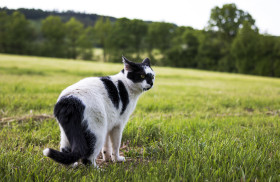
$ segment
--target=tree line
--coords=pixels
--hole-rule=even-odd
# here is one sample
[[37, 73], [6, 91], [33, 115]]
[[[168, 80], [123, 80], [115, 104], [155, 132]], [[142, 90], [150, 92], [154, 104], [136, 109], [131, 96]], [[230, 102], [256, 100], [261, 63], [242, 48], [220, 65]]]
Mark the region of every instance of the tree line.
[[201, 30], [193, 29], [192, 27], [178, 26], [172, 23], [160, 22], [147, 22], [136, 19], [131, 20], [126, 18], [120, 18], [114, 21], [112, 19], [101, 17], [92, 25], [86, 25], [73, 17], [65, 21], [60, 16], [50, 15], [42, 20], [39, 28], [32, 26], [32, 21], [27, 20], [23, 14], [17, 11], [9, 14], [4, 10], [0, 11], [0, 52], [4, 53], [36, 55], [52, 57], [61, 57], [66, 58], [91, 60], [95, 59], [93, 48], [99, 47], [103, 49], [103, 61], [120, 62], [120, 55], [124, 55], [130, 58], [135, 59], [145, 56], [150, 57], [156, 65], [210, 70], [269, 76], [280, 77], [280, 37], [264, 34], [260, 34], [253, 18], [249, 13], [237, 8], [235, 4], [226, 4], [221, 7], [214, 7], [211, 12], [209, 21], [205, 29]]
[[[21, 8], [14, 10], [16, 9], [9, 9], [5, 7], [1, 8], [0, 6], [0, 11], [4, 11], [8, 14], [10, 15], [17, 11], [23, 14], [26, 18], [27, 19], [33, 21], [39, 21], [46, 18], [51, 15], [56, 16], [58, 16], [65, 22], [69, 20], [73, 17], [82, 23], [86, 26], [93, 26], [95, 23], [101, 16], [96, 14], [89, 14], [80, 12], [76, 12], [69, 10], [60, 12], [55, 10], [51, 11], [46, 11], [39, 9], [31, 9]], [[116, 20], [116, 18], [108, 16], [106, 16], [110, 21], [115, 22]]]

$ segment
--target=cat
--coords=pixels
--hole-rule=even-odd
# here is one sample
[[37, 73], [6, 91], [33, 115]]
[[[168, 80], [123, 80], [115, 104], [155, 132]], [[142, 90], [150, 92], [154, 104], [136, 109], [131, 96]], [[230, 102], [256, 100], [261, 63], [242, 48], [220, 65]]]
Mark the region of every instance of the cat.
[[49, 148], [44, 149], [43, 154], [60, 163], [67, 165], [74, 164], [81, 160], [82, 164], [96, 166], [96, 158], [102, 149], [103, 160], [107, 161], [112, 160], [116, 162], [125, 161], [125, 157], [119, 155], [119, 150], [122, 136], [122, 132], [129, 118], [136, 106], [139, 97], [143, 92], [152, 88], [155, 78], [155, 73], [151, 67], [149, 58], [144, 59], [141, 63], [134, 63], [123, 56], [122, 60], [125, 68], [117, 74], [112, 76], [102, 77], [92, 77], [86, 78], [66, 88], [60, 95], [54, 108], [54, 114], [59, 124], [61, 134], [60, 151]]

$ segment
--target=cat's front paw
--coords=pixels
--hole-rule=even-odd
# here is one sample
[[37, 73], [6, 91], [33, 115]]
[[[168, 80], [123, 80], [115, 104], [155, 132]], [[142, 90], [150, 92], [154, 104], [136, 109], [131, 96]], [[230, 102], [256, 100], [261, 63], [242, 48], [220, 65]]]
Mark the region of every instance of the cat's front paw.
[[111, 154], [112, 156], [111, 152], [104, 151], [102, 152], [103, 156], [103, 161], [107, 162], [112, 161], [112, 159]]
[[124, 162], [125, 161], [125, 157], [121, 156], [116, 156], [118, 157], [113, 157], [113, 161], [116, 162]]
[[104, 162], [110, 162], [111, 160], [111, 158], [106, 158], [106, 157], [102, 159]]

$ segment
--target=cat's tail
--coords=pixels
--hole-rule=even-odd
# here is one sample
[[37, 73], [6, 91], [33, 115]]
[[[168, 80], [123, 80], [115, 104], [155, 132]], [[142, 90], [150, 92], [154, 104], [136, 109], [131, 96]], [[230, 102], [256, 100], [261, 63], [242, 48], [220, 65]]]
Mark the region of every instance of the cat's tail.
[[81, 154], [77, 153], [78, 152], [73, 152], [67, 153], [61, 152], [50, 148], [46, 148], [45, 150], [44, 148], [43, 154], [48, 157], [49, 157], [55, 161], [60, 163], [63, 164], [68, 165], [72, 164], [77, 161], [82, 157]]
[[70, 143], [69, 147], [70, 152], [62, 152], [52, 149], [48, 148], [43, 151], [43, 154], [48, 157], [49, 157], [57, 162], [67, 165], [77, 162], [80, 159], [86, 159], [93, 153], [94, 149], [94, 145], [96, 141], [95, 135], [89, 130], [88, 131], [88, 126], [86, 121], [83, 122], [83, 114], [85, 109], [85, 105], [77, 98], [73, 96], [63, 97], [56, 103], [54, 110], [54, 114], [61, 127], [61, 132], [65, 133], [67, 139], [63, 139]]

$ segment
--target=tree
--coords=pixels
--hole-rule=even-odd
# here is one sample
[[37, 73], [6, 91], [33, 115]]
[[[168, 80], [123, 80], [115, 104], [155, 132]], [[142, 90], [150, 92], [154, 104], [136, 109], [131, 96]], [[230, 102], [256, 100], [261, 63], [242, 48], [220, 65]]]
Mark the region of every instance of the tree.
[[0, 29], [0, 52], [4, 53], [8, 51], [7, 49], [9, 48], [7, 46], [8, 42], [8, 36], [9, 32], [8, 28], [8, 24], [10, 20], [10, 18], [7, 14], [6, 11], [0, 11], [0, 26], [1, 24]]
[[87, 60], [92, 60], [93, 54], [94, 35], [93, 31], [94, 33], [93, 27], [88, 26], [85, 30], [84, 29], [80, 36], [78, 40], [79, 49], [79, 53], [82, 59]]
[[247, 21], [245, 21], [237, 36], [234, 40], [232, 44], [231, 53], [234, 56], [236, 64], [237, 71], [241, 73], [254, 74], [255, 66], [258, 61], [258, 57], [259, 37], [258, 31], [257, 31], [253, 29], [251, 23]]
[[185, 29], [185, 33], [179, 34], [175, 37], [173, 42], [176, 42], [176, 44], [173, 44], [172, 48], [167, 51], [166, 50], [167, 59], [164, 60], [164, 63], [169, 65], [170, 66], [183, 67], [196, 68], [197, 64], [196, 59], [198, 51], [199, 43], [198, 39], [194, 32], [196, 31], [192, 29]]
[[219, 37], [219, 35], [217, 32], [211, 31], [204, 31], [201, 40], [198, 50], [197, 61], [197, 67], [201, 69], [214, 70], [218, 70], [219, 59], [220, 60], [221, 60], [223, 56], [222, 52], [223, 42]]
[[160, 50], [163, 53], [168, 49], [170, 48], [171, 42], [173, 36], [174, 30], [175, 32], [176, 27], [174, 24], [161, 22], [154, 22], [150, 24], [149, 23], [147, 38], [149, 54], [151, 55], [151, 51], [156, 48]]
[[47, 18], [42, 21], [42, 25], [41, 30], [43, 35], [46, 40], [44, 48], [45, 46], [44, 54], [48, 56], [55, 57], [64, 57], [66, 53], [65, 51], [66, 47], [65, 44], [65, 26], [60, 17], [56, 16], [48, 16]]
[[98, 19], [94, 26], [94, 32], [95, 36], [94, 36], [97, 43], [99, 45], [102, 47], [103, 47], [103, 58], [104, 62], [107, 62], [107, 57], [108, 47], [107, 42], [108, 44], [108, 38], [112, 29], [112, 26], [110, 21], [109, 18], [106, 18], [104, 21], [104, 17], [102, 17]]
[[221, 32], [223, 36], [227, 41], [231, 41], [237, 34], [240, 27], [243, 23], [245, 21], [249, 22], [252, 26], [254, 25], [255, 21], [249, 13], [244, 11], [237, 8], [235, 4], [224, 4], [222, 8], [216, 7], [215, 7], [211, 10], [211, 14], [209, 22], [209, 25], [210, 29], [217, 30]]
[[78, 52], [79, 43], [78, 41], [83, 31], [83, 24], [75, 19], [76, 18], [71, 18], [68, 22], [67, 21], [65, 25], [66, 27], [66, 38], [68, 49], [68, 57], [74, 59], [76, 59], [79, 53]]
[[6, 43], [5, 44], [5, 52], [9, 53], [22, 54], [27, 54], [31, 52], [31, 44], [33, 36], [33, 30], [30, 26], [24, 15], [19, 12], [15, 11], [9, 18], [3, 14], [2, 17], [4, 16], [4, 18], [8, 18], [8, 23], [7, 21], [5, 26], [6, 26], [4, 31], [7, 31], [6, 38], [4, 39]]
[[140, 56], [140, 52], [144, 50], [144, 39], [146, 35], [147, 31], [147, 24], [141, 20], [133, 19], [135, 20], [130, 20], [126, 18], [121, 18], [117, 20], [113, 26], [108, 39], [107, 40], [107, 44], [110, 54], [110, 61], [119, 61], [120, 57], [119, 58], [120, 53], [129, 57], [135, 57], [132, 55], [135, 55], [138, 59]]
[[257, 56], [258, 60], [255, 67], [255, 73], [259, 75], [270, 76], [278, 76], [279, 78], [280, 68], [280, 41], [279, 37], [277, 37], [269, 35], [259, 35], [259, 43], [257, 49]]
[[109, 37], [107, 41], [107, 43], [110, 55], [110, 61], [117, 62], [120, 60], [120, 54], [126, 55], [127, 57], [131, 57], [133, 53], [135, 50], [133, 47], [133, 36], [131, 30], [131, 20], [130, 20], [126, 18], [121, 18], [117, 20], [113, 27]]
[[137, 54], [137, 58], [135, 59], [139, 59], [140, 57], [140, 52], [144, 50], [143, 46], [145, 37], [147, 35], [148, 25], [144, 21], [136, 19], [132, 20], [131, 19], [129, 29], [132, 36], [131, 44]]
[[275, 42], [273, 50], [274, 54], [274, 56], [275, 60], [273, 65], [274, 71], [274, 76], [279, 77], [280, 77], [280, 37], [274, 37]]

